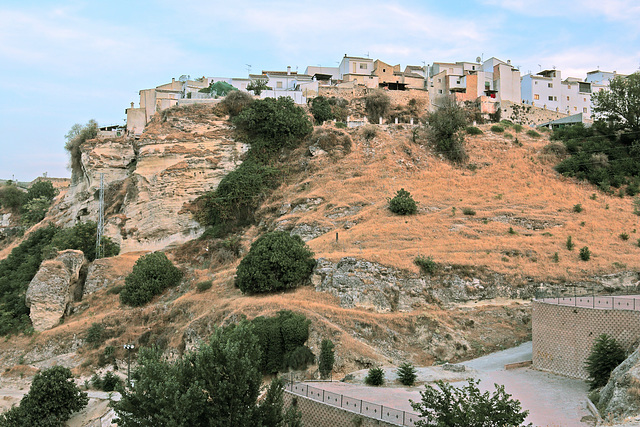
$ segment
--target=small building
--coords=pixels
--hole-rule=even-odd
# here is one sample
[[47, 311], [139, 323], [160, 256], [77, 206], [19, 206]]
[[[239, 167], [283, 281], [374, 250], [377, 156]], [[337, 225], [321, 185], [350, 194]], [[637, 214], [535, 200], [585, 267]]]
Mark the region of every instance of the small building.
[[351, 57], [345, 54], [339, 66], [339, 77], [342, 82], [354, 82], [354, 84], [362, 85], [368, 88], [377, 88], [379, 85], [379, 78], [373, 75], [374, 66], [374, 62], [371, 58]]
[[586, 118], [586, 115], [582, 113], [578, 113], [570, 116], [565, 117], [555, 120], [537, 125], [537, 127], [547, 127], [553, 129], [557, 129], [578, 124], [583, 123], [586, 127], [591, 126], [592, 121]]

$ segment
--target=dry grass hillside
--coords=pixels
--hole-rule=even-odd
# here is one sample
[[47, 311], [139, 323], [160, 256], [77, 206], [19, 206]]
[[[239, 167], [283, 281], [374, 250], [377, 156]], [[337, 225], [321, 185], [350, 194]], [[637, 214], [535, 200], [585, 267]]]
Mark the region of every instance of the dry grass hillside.
[[[304, 223], [324, 233], [307, 242], [317, 256], [334, 261], [351, 256], [392, 267], [417, 277], [420, 271], [412, 262], [417, 255], [430, 256], [442, 266], [456, 266], [470, 279], [478, 271], [491, 271], [505, 276], [515, 286], [531, 282], [556, 282], [575, 281], [613, 272], [639, 269], [640, 249], [636, 245], [639, 216], [634, 216], [631, 199], [614, 197], [598, 192], [594, 187], [558, 175], [552, 168], [556, 160], [542, 149], [549, 143], [546, 134], [534, 139], [523, 133], [492, 134], [488, 125], [480, 126], [485, 134], [467, 137], [468, 166], [454, 166], [435, 155], [423, 138], [414, 143], [412, 128], [392, 125], [378, 128], [376, 136], [366, 139], [362, 129], [343, 131], [352, 139], [352, 147], [310, 157], [308, 146], [315, 143], [312, 137], [290, 159], [297, 171], [265, 203], [258, 215], [261, 223], [245, 231], [241, 237], [244, 250], [266, 229], [291, 229]], [[244, 296], [232, 284], [239, 259], [213, 255], [206, 240], [194, 240], [168, 253], [187, 273], [183, 282], [140, 309], [124, 307], [111, 289], [122, 284], [122, 274], [114, 275], [108, 286], [78, 303], [62, 325], [32, 336], [16, 336], [0, 342], [0, 363], [5, 381], [27, 372], [23, 365], [41, 367], [60, 362], [74, 368], [76, 373], [88, 375], [95, 369], [106, 346], [114, 346], [117, 360], [126, 359], [122, 344], [133, 342], [140, 346], [159, 345], [172, 355], [193, 347], [218, 325], [230, 323], [244, 316], [271, 315], [284, 308], [303, 313], [312, 320], [310, 346], [317, 355], [321, 339], [329, 337], [336, 341], [337, 371], [344, 373], [376, 364], [399, 363], [408, 359], [419, 365], [462, 360], [527, 340], [530, 336], [529, 304], [523, 300], [494, 300], [459, 304], [428, 300], [411, 310], [383, 312], [341, 305], [338, 298], [307, 285], [291, 292], [260, 296]], [[410, 191], [419, 205], [418, 215], [396, 216], [387, 209], [388, 200], [400, 187]], [[95, 349], [84, 343], [87, 329], [96, 321], [106, 326], [107, 340]], [[130, 268], [137, 254], [126, 254], [112, 259], [114, 270]], [[580, 261], [577, 249], [588, 245], [593, 255], [589, 262]], [[196, 283], [212, 279], [212, 288], [198, 293]], [[564, 242], [571, 235], [577, 248], [569, 252]], [[632, 237], [626, 242], [617, 236], [624, 231]], [[583, 212], [574, 212], [574, 205], [582, 204]], [[558, 263], [551, 258], [557, 251]]]

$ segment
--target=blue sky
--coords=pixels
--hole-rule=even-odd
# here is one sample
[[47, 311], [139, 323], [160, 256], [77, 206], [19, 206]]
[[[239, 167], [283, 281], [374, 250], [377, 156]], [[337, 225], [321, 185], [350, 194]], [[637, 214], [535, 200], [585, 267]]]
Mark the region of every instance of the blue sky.
[[268, 69], [285, 69], [288, 64], [302, 72], [309, 65], [335, 66], [344, 54], [365, 56], [404, 66], [441, 61], [472, 61], [478, 56], [510, 59], [523, 73], [556, 66], [566, 76], [585, 78], [586, 72], [597, 68], [629, 74], [640, 67], [640, 3], [636, 0], [485, 0], [452, 2], [371, 0], [359, 1], [229, 1], [203, 0], [163, 1], [58, 1], [2, 0], [0, 12], [0, 178], [31, 180], [45, 172], [50, 176], [69, 176], [63, 138], [72, 125], [94, 119], [101, 124], [123, 123], [125, 109], [132, 101], [139, 104], [138, 90], [165, 83], [182, 75], [246, 77], [248, 63], [253, 73]]

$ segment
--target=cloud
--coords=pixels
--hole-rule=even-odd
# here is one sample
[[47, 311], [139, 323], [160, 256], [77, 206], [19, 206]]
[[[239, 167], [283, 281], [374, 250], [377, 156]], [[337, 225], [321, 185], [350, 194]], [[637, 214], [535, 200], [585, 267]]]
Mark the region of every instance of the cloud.
[[603, 17], [608, 20], [631, 23], [637, 26], [637, 20], [640, 19], [640, 5], [637, 0], [566, 0], [562, 1], [550, 0], [538, 0], [534, 3], [528, 0], [480, 0], [485, 4], [499, 7], [514, 12], [529, 16], [563, 16], [567, 18], [580, 18], [585, 16], [596, 17]]

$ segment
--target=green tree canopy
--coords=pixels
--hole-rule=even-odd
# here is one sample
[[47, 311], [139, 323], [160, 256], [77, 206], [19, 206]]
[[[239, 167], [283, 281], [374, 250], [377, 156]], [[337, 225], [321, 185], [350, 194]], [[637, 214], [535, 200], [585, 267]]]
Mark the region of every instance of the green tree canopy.
[[58, 192], [50, 181], [42, 181], [37, 181], [30, 186], [27, 192], [27, 199], [32, 200], [38, 198], [45, 198], [51, 201], [58, 193]]
[[328, 339], [324, 339], [321, 343], [321, 352], [319, 358], [318, 368], [320, 373], [323, 378], [327, 378], [332, 372], [335, 359], [334, 350], [334, 343]]
[[123, 304], [134, 306], [141, 306], [149, 302], [156, 295], [160, 295], [166, 288], [178, 285], [183, 274], [166, 256], [163, 252], [153, 252], [153, 253], [142, 256], [136, 262], [131, 273], [125, 278], [125, 287], [120, 293], [120, 299]]
[[267, 80], [263, 79], [255, 79], [257, 80], [252, 80], [247, 86], [247, 90], [250, 91], [254, 92], [254, 95], [259, 96], [265, 90], [270, 89], [267, 85]]
[[271, 232], [263, 235], [253, 242], [249, 252], [243, 259], [237, 269], [235, 285], [244, 293], [261, 293], [285, 290], [294, 288], [301, 284], [311, 273], [315, 265], [312, 252], [299, 236], [283, 232]]
[[36, 374], [30, 388], [29, 392], [24, 396], [19, 405], [13, 408], [0, 416], [0, 425], [8, 427], [60, 427], [70, 418], [71, 414], [84, 408], [88, 402], [87, 394], [81, 391], [72, 380], [72, 373], [67, 367], [55, 366]]
[[640, 72], [636, 72], [628, 76], [616, 76], [610, 81], [609, 90], [604, 90], [597, 92], [592, 95], [593, 109], [597, 118], [602, 119], [608, 122], [616, 129], [622, 129], [634, 132], [640, 132]]
[[64, 148], [70, 153], [70, 164], [69, 166], [72, 172], [72, 181], [76, 183], [82, 173], [81, 155], [82, 153], [81, 148], [84, 143], [88, 140], [96, 138], [98, 133], [98, 125], [96, 121], [92, 119], [86, 125], [74, 124], [65, 137], [67, 141]]
[[511, 395], [505, 392], [504, 387], [496, 384], [496, 390], [492, 395], [488, 391], [481, 393], [477, 385], [480, 381], [469, 379], [467, 385], [459, 387], [454, 386], [441, 380], [436, 381], [437, 388], [425, 384], [425, 390], [421, 391], [421, 402], [411, 401], [411, 407], [420, 414], [421, 419], [414, 425], [424, 427], [430, 426], [447, 427], [516, 427], [521, 425], [528, 415], [528, 411], [523, 411], [518, 400], [511, 399]]
[[595, 389], [606, 385], [609, 379], [611, 373], [618, 365], [624, 361], [626, 357], [623, 349], [614, 338], [606, 334], [601, 334], [594, 342], [586, 362], [585, 366], [589, 376], [589, 384], [591, 389]]

